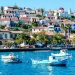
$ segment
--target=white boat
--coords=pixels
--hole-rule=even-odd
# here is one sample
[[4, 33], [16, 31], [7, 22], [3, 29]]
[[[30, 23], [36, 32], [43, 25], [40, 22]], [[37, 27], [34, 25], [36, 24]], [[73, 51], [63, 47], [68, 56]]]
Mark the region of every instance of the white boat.
[[33, 60], [32, 58], [32, 64], [44, 64], [54, 66], [54, 65], [57, 66], [57, 65], [66, 66], [67, 62], [67, 59], [65, 58], [57, 58], [53, 56], [49, 56], [49, 59], [47, 60], [41, 60], [43, 61], [39, 60], [40, 61], [36, 60]]
[[59, 57], [64, 57], [68, 58], [72, 57], [72, 54], [67, 53], [66, 50], [67, 49], [64, 49], [60, 50], [60, 53], [55, 53], [57, 54], [51, 53], [52, 56]]
[[7, 55], [2, 55], [1, 58], [4, 59], [9, 59], [13, 58], [17, 58], [19, 57], [14, 55], [14, 54], [11, 54]]
[[1, 57], [3, 62], [8, 63], [22, 63], [22, 62], [18, 57], [18, 56], [13, 55], [15, 54], [9, 54], [8, 56], [4, 55], [1, 56], [3, 57]]

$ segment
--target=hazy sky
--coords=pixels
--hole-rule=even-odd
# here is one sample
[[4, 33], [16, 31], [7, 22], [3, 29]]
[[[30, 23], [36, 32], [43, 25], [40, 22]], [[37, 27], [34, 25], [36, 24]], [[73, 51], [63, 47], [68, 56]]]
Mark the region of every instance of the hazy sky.
[[18, 6], [22, 7], [26, 7], [27, 9], [27, 7], [35, 9], [33, 8], [37, 9], [38, 8], [43, 8], [48, 10], [49, 9], [55, 9], [55, 10], [59, 8], [60, 7], [62, 7], [66, 10], [68, 10], [68, 8], [71, 8], [72, 11], [75, 11], [75, 0], [0, 0], [0, 6], [11, 6], [15, 5], [15, 2]]

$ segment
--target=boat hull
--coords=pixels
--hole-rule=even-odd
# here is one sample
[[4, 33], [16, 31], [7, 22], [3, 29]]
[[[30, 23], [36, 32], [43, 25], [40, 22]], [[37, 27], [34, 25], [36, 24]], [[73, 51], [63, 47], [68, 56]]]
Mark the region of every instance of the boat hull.
[[32, 60], [32, 63], [37, 65], [38, 64], [44, 64], [54, 66], [66, 66], [67, 62], [67, 59], [63, 59], [65, 60], [61, 60], [59, 61], [57, 60], [53, 61], [45, 60], [40, 61], [36, 60]]
[[50, 63], [51, 66], [66, 66], [67, 63], [67, 59], [64, 59], [64, 60], [53, 62]]
[[23, 62], [19, 59], [17, 58], [13, 60], [11, 59], [3, 59], [1, 60], [5, 63], [21, 63]]

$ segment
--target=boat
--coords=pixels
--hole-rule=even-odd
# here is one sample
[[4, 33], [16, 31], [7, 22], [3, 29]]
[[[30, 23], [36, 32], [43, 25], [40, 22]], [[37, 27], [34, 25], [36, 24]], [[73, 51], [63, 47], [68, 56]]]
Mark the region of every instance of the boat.
[[13, 58], [17, 58], [19, 57], [14, 55], [14, 54], [11, 54], [7, 55], [2, 55], [1, 58], [4, 59], [9, 59]]
[[60, 50], [60, 53], [55, 53], [57, 54], [51, 53], [52, 56], [59, 57], [69, 58], [73, 57], [71, 56], [73, 55], [66, 52], [67, 50], [68, 49], [64, 49]]
[[37, 64], [35, 65], [40, 64], [44, 64], [54, 66], [66, 66], [67, 62], [67, 58], [57, 58], [54, 56], [49, 56], [49, 59], [47, 60], [41, 60], [43, 61], [39, 60], [33, 60], [32, 58], [32, 64]]
[[3, 62], [8, 63], [22, 63], [22, 62], [18, 57], [18, 56], [13, 55], [15, 54], [8, 54], [10, 55], [5, 56], [7, 55], [2, 55], [1, 57]]
[[70, 57], [72, 57], [72, 54], [70, 54], [66, 52], [68, 50], [66, 49], [62, 49], [61, 48], [60, 53], [55, 53], [57, 54], [51, 53], [51, 57], [50, 55], [48, 60], [33, 60], [32, 58], [32, 64], [42, 64], [53, 65], [51, 66], [56, 65], [58, 66], [58, 65], [62, 66], [66, 66], [67, 62]]

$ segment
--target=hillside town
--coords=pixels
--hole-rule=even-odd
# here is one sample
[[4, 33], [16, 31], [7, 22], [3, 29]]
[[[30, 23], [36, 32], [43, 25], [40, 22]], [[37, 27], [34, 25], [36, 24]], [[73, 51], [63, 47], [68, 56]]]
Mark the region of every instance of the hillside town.
[[58, 8], [58, 10], [46, 10], [42, 8], [35, 9], [18, 7], [19, 6], [16, 5], [12, 6], [7, 6], [5, 7], [1, 6], [0, 11], [0, 45], [9, 45], [10, 43], [13, 44], [14, 42], [18, 44], [24, 42], [31, 45], [36, 43], [37, 42], [44, 44], [68, 44], [73, 45], [75, 42], [75, 12], [72, 12], [71, 9], [69, 9], [66, 11], [65, 12], [65, 8], [61, 7]]

